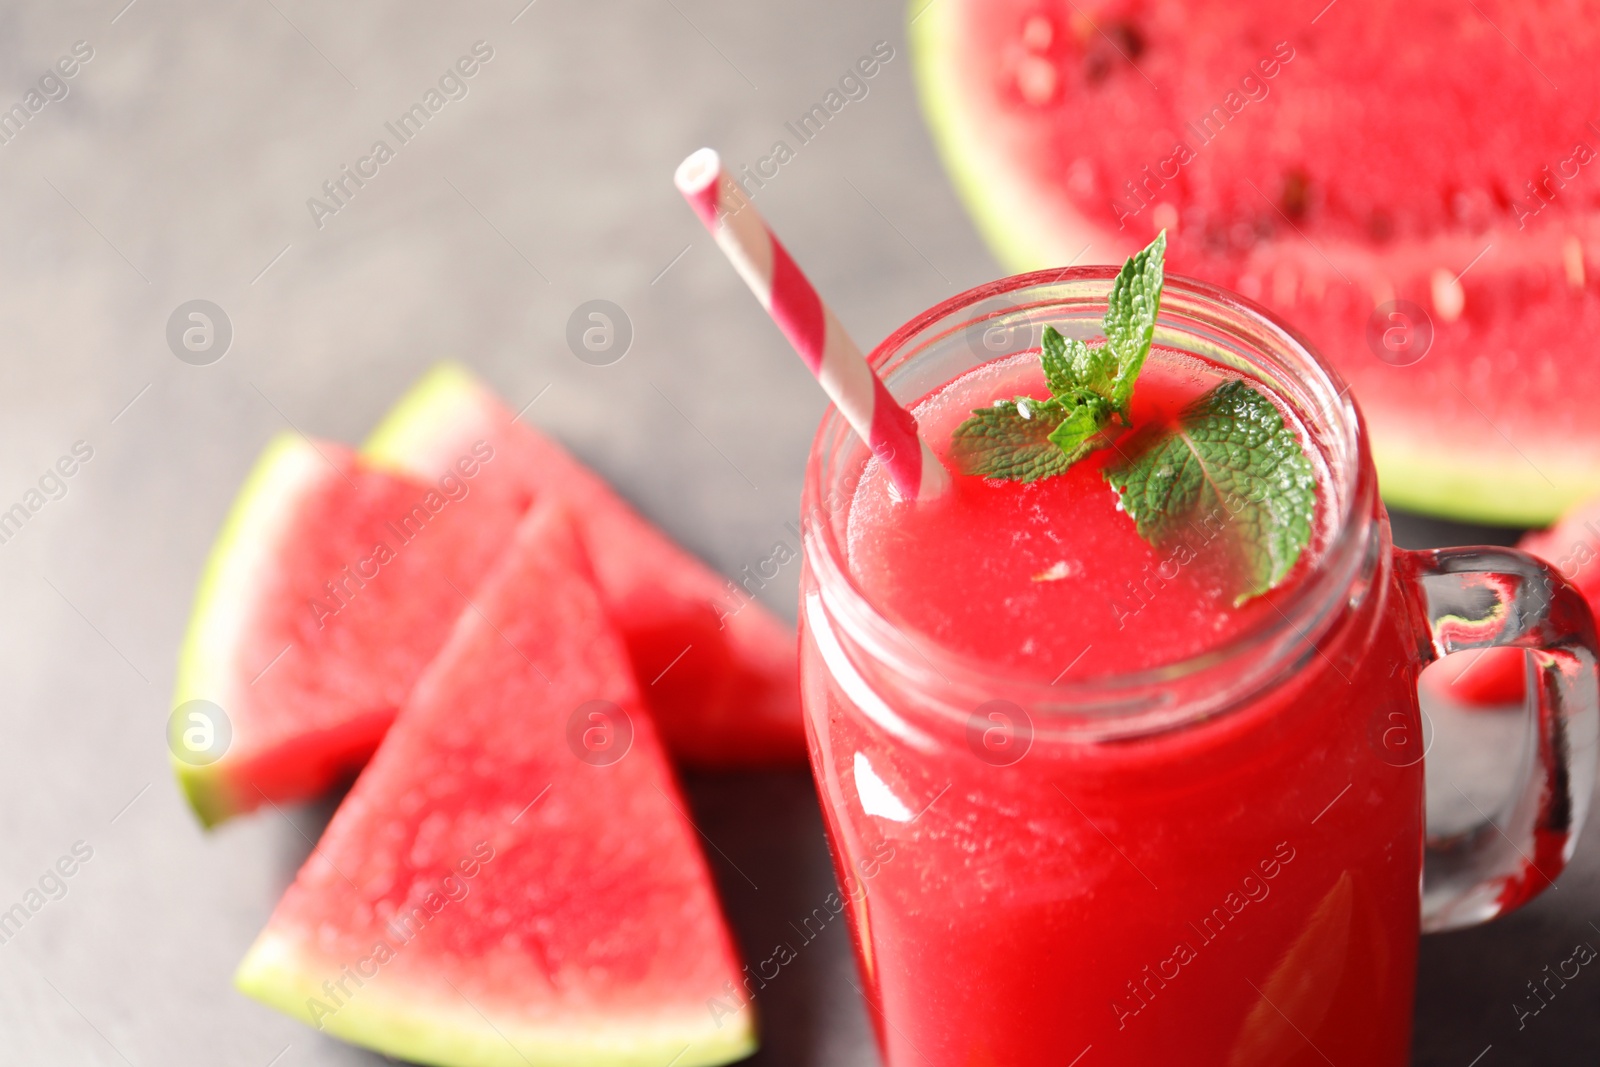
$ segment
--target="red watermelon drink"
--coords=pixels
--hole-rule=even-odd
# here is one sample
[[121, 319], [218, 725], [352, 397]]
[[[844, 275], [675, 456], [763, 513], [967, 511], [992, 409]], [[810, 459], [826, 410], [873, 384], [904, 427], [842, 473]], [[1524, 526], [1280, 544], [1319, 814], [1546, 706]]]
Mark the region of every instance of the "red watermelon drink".
[[[1159, 241], [1120, 272], [1092, 268], [1024, 276], [977, 289], [920, 315], [879, 347], [870, 361], [954, 480], [936, 499], [907, 500], [836, 413], [824, 420], [807, 470], [801, 677], [814, 767], [881, 1049], [888, 1067], [1361, 1064], [1372, 1067], [1407, 1063], [1418, 932], [1492, 919], [1540, 892], [1570, 857], [1594, 778], [1596, 724], [1593, 623], [1579, 598], [1551, 571], [1521, 553], [1491, 548], [1408, 554], [1392, 547], [1359, 416], [1342, 386], [1302, 342], [1258, 308], [1198, 282], [1162, 282]], [[1540, 649], [1539, 713], [1523, 791], [1492, 830], [1431, 850], [1426, 844], [1418, 671], [1443, 652], [1494, 644]]]

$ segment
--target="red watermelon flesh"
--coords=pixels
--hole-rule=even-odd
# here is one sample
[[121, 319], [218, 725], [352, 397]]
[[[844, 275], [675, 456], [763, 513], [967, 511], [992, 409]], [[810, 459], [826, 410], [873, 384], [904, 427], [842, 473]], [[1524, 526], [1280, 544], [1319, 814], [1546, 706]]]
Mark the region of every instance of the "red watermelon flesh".
[[604, 600], [625, 641], [641, 692], [671, 753], [684, 764], [711, 769], [805, 761], [794, 633], [745, 592], [683, 551], [553, 440], [516, 418], [487, 388], [455, 364], [442, 364], [422, 379], [388, 416], [363, 449], [372, 461], [421, 477], [440, 477], [470, 441], [488, 440], [498, 457], [478, 488], [514, 499], [558, 497], [579, 525]]
[[[343, 446], [285, 434], [266, 449], [238, 498], [207, 565], [180, 660], [175, 706], [200, 699], [220, 708], [232, 736], [220, 758], [206, 764], [185, 757], [180, 733], [171, 738], [174, 767], [196, 811], [208, 825], [260, 805], [315, 797], [366, 762], [423, 669], [444, 643], [464, 596], [486, 574], [512, 534], [527, 501], [479, 493], [472, 475], [429, 482], [377, 470]], [[484, 450], [463, 452], [477, 475]]]
[[1592, 249], [1600, 248], [1600, 126], [1591, 104], [1600, 94], [1600, 22], [1585, 9], [1547, 0], [1345, 0], [1299, 4], [1200, 0], [914, 0], [913, 42], [922, 97], [948, 166], [1002, 260], [1017, 271], [1119, 261], [1167, 227], [1169, 271], [1200, 277], [1260, 301], [1304, 332], [1351, 384], [1368, 420], [1385, 495], [1394, 503], [1461, 518], [1541, 525], [1600, 489], [1600, 367], [1586, 344], [1600, 326], [1600, 291]]
[[[1593, 610], [1600, 617], [1600, 499], [1593, 500], [1571, 512], [1551, 529], [1527, 534], [1517, 546], [1551, 564], [1581, 592]], [[1424, 675], [1433, 691], [1450, 699], [1476, 705], [1502, 705], [1522, 701], [1525, 686], [1524, 653], [1517, 650], [1493, 649], [1482, 652], [1467, 652], [1446, 658], [1438, 667]]]
[[[717, 1018], [707, 1009], [743, 977], [683, 800], [567, 519], [557, 507], [537, 506], [465, 612], [243, 963], [236, 981], [246, 993], [337, 1036], [410, 1061], [440, 1065], [714, 1064], [742, 1057], [755, 1048], [750, 1012]], [[609, 732], [593, 747], [579, 739], [596, 723]]]

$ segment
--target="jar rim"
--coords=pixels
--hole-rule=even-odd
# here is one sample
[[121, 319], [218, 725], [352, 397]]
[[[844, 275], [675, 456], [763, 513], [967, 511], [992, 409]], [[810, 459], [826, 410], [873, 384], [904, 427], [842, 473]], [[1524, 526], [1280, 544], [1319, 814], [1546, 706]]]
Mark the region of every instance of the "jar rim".
[[[847, 450], [857, 471], [866, 468], [867, 454], [835, 406], [827, 408], [814, 438], [805, 476], [802, 513], [802, 552], [816, 589], [801, 598], [810, 625], [831, 624], [846, 636], [859, 654], [919, 691], [931, 706], [964, 716], [980, 703], [1000, 697], [1041, 714], [1070, 733], [1102, 738], [1149, 732], [1220, 712], [1264, 691], [1317, 652], [1317, 644], [1371, 586], [1384, 536], [1364, 422], [1346, 384], [1305, 339], [1259, 304], [1210, 284], [1180, 275], [1168, 275], [1157, 323], [1157, 341], [1191, 335], [1184, 326], [1200, 315], [1208, 328], [1234, 331], [1249, 350], [1273, 359], [1280, 379], [1272, 382], [1324, 450], [1336, 500], [1326, 544], [1305, 576], [1278, 605], [1278, 616], [1186, 659], [1140, 670], [1048, 683], [1020, 678], [926, 636], [916, 642], [884, 614], [853, 576], [835, 519], [850, 508], [854, 488], [830, 508], [831, 461]], [[986, 283], [950, 298], [910, 319], [874, 348], [868, 360], [894, 393], [894, 377], [925, 351], [984, 320], [957, 321], [985, 301], [1012, 299], [1029, 291], [1076, 289], [1080, 307], [1102, 306], [1117, 267], [1089, 266], [1033, 272]], [[1010, 305], [1014, 310], [1063, 303], [1058, 299]], [[809, 616], [820, 607], [826, 620]], [[927, 657], [936, 649], [937, 668]]]

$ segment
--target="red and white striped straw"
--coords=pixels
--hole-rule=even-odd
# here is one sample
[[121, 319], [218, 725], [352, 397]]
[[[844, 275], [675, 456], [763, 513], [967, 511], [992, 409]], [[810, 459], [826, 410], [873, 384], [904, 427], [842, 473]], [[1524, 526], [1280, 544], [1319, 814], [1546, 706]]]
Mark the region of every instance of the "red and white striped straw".
[[686, 158], [677, 170], [674, 181], [750, 288], [857, 433], [884, 465], [903, 499], [929, 500], [945, 492], [950, 476], [917, 432], [915, 418], [895, 401], [852, 340], [737, 185], [725, 172], [715, 150], [705, 147]]

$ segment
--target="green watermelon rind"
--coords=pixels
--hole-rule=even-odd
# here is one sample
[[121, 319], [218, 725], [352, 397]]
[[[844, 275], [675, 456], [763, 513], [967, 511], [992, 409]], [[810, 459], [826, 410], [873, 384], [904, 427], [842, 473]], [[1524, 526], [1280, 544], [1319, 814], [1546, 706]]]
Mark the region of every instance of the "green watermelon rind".
[[[960, 63], [948, 58], [959, 53], [961, 6], [960, 0], [909, 0], [907, 18], [913, 75], [934, 143], [961, 199], [1004, 268], [1017, 273], [1077, 262], [1117, 263], [1128, 254], [1104, 230], [1085, 219], [1064, 219], [1059, 205], [1046, 203], [1000, 157], [987, 133], [992, 126], [962, 91]], [[1392, 436], [1370, 440], [1383, 497], [1394, 507], [1467, 521], [1518, 526], [1547, 526], [1580, 501], [1600, 494], [1600, 472], [1579, 463], [1565, 468], [1542, 458], [1536, 469], [1519, 456], [1469, 454], [1440, 443], [1396, 441]]]
[[411, 1062], [446, 1067], [624, 1067], [713, 1067], [745, 1058], [757, 1049], [752, 1012], [743, 1011], [717, 1025], [708, 1008], [673, 1024], [612, 1014], [598, 1015], [587, 1025], [521, 1027], [503, 1016], [491, 1022], [479, 1006], [462, 999], [456, 1005], [444, 1004], [430, 991], [409, 996], [402, 985], [384, 984], [382, 972], [330, 1014], [313, 1014], [312, 1001], [333, 1004], [322, 983], [341, 974], [339, 965], [316, 961], [288, 940], [265, 933], [257, 940], [234, 975], [239, 991], [338, 1038]]
[[[326, 466], [311, 444], [296, 434], [286, 432], [273, 439], [263, 451], [234, 500], [205, 565], [179, 655], [173, 704], [174, 709], [193, 699], [205, 699], [218, 705], [227, 715], [237, 678], [230, 669], [240, 636], [248, 622], [264, 563], [272, 558], [280, 532], [292, 515], [302, 491], [327, 477]], [[186, 798], [204, 826], [210, 828], [253, 805], [241, 802], [230, 780], [230, 759], [227, 754], [207, 765], [193, 765], [171, 754], [170, 762]]]
[[1575, 505], [1600, 493], [1600, 471], [1581, 465], [1562, 468], [1543, 458], [1537, 467], [1519, 454], [1496, 463], [1474, 456], [1461, 463], [1446, 463], [1447, 444], [1412, 449], [1374, 441], [1372, 448], [1384, 501], [1398, 508], [1472, 522], [1517, 527], [1543, 527], [1549, 525]]
[[456, 362], [443, 361], [434, 365], [404, 394], [369, 435], [361, 448], [361, 457], [376, 467], [398, 473], [431, 477], [430, 461], [437, 458], [429, 454], [444, 437], [439, 431], [440, 426], [475, 423], [480, 413], [483, 388], [472, 374]]
[[[1015, 274], [1069, 262], [1081, 255], [1089, 256], [1083, 262], [1118, 263], [1130, 253], [1106, 241], [1103, 249], [1065, 248], [1051, 237], [1051, 228], [1037, 224], [1041, 218], [1058, 213], [1056, 208], [1041, 201], [1000, 159], [978, 132], [988, 126], [968, 104], [961, 89], [961, 74], [941, 59], [955, 52], [959, 28], [960, 3], [949, 0], [909, 0], [908, 33], [913, 76], [936, 147], [963, 203], [1004, 268]], [[1097, 228], [1080, 226], [1089, 239]]]

